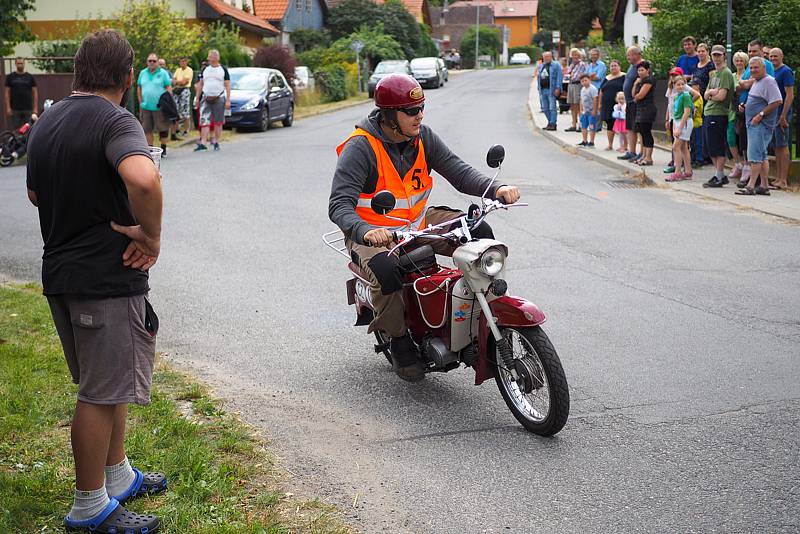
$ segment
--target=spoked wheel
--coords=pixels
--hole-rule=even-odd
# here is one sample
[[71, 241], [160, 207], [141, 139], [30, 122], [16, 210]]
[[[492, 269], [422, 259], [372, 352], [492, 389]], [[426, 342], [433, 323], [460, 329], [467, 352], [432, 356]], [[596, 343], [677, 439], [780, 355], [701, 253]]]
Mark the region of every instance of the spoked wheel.
[[377, 345], [385, 348], [380, 350], [384, 355], [391, 366], [393, 364], [390, 347], [389, 349], [390, 338], [385, 332], [381, 331], [376, 331], [375, 334]]
[[511, 350], [518, 379], [514, 380], [510, 371], [503, 366], [502, 361], [495, 347], [495, 376], [498, 387], [507, 405], [515, 417], [528, 431], [544, 436], [551, 436], [560, 431], [567, 422], [570, 404], [568, 384], [559, 358], [551, 342], [542, 329], [538, 327], [527, 328], [505, 328], [500, 331], [507, 341]]

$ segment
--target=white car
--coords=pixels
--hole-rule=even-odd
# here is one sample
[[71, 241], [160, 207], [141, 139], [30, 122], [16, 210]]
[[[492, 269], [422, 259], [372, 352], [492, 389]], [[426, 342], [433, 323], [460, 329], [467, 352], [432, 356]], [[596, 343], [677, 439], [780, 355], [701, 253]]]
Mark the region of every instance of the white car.
[[525, 53], [519, 52], [521, 53], [514, 53], [511, 57], [509, 61], [510, 65], [518, 64], [523, 65], [529, 65], [531, 62], [531, 58]]

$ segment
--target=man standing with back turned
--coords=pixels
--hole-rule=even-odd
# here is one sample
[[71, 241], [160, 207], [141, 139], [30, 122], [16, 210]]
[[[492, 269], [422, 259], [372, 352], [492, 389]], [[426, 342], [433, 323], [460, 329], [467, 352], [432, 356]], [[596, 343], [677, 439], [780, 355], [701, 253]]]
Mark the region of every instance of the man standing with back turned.
[[38, 207], [43, 244], [42, 284], [73, 380], [78, 386], [77, 404], [70, 432], [76, 475], [76, 489], [73, 506], [64, 521], [67, 531], [113, 532], [139, 534], [158, 532], [159, 518], [129, 512], [119, 503], [166, 489], [166, 479], [162, 473], [144, 473], [132, 467], [125, 453], [124, 438], [128, 403], [149, 404], [158, 320], [146, 298], [148, 290], [148, 271], [159, 257], [162, 208], [162, 196], [159, 173], [151, 158], [141, 125], [122, 105], [133, 83], [133, 48], [118, 32], [106, 30], [87, 35], [75, 56], [74, 93], [52, 106], [32, 128], [29, 141], [27, 185], [29, 200]]

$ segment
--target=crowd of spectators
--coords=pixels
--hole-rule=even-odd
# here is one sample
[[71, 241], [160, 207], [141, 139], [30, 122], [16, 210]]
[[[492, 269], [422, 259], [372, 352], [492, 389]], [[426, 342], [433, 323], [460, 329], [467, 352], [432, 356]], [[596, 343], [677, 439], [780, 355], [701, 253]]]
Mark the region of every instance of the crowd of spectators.
[[[723, 187], [734, 180], [738, 189], [735, 193], [745, 195], [770, 195], [770, 190], [787, 188], [790, 157], [789, 143], [795, 77], [792, 69], [783, 63], [784, 55], [781, 48], [766, 46], [757, 39], [749, 42], [747, 52], [739, 51], [733, 54], [732, 63], [735, 71], [728, 68], [725, 46], [700, 43], [693, 37], [687, 35], [682, 42], [683, 52], [669, 69], [666, 94], [656, 94], [656, 82], [651, 63], [642, 56], [642, 49], [635, 45], [626, 50], [629, 69], [623, 73], [619, 61], [613, 59], [606, 64], [599, 49], [591, 49], [588, 54], [577, 48], [569, 50], [569, 59], [556, 60], [549, 51], [544, 54], [534, 73], [542, 111], [547, 118], [546, 130], [556, 131], [560, 99], [565, 96], [572, 124], [564, 131], [581, 133], [580, 148], [594, 148], [595, 137], [605, 124], [607, 139], [605, 150], [614, 150], [615, 138], [622, 153], [618, 158], [643, 166], [653, 165], [654, 125], [660, 128], [658, 104], [666, 103], [662, 124], [672, 145], [672, 160], [664, 170], [668, 181], [691, 180], [695, 168], [712, 165], [714, 175], [702, 186], [714, 188]], [[777, 169], [775, 179], [769, 178], [769, 160], [767, 156], [770, 151], [774, 152]], [[730, 159], [733, 171], [726, 175], [726, 165]]]

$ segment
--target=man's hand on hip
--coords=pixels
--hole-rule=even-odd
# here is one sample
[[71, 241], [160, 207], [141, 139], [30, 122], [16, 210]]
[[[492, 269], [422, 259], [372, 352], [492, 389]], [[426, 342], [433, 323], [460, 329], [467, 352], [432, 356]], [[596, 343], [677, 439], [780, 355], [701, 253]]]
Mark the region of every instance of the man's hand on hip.
[[502, 186], [498, 188], [495, 195], [496, 199], [501, 200], [506, 204], [512, 204], [516, 202], [520, 199], [520, 192], [517, 186]]
[[160, 252], [160, 237], [150, 237], [145, 233], [140, 225], [134, 226], [122, 226], [112, 221], [111, 225], [114, 230], [125, 235], [132, 240], [125, 250], [122, 257], [124, 265], [133, 269], [149, 270], [156, 262]]
[[367, 245], [375, 247], [384, 247], [389, 248], [393, 242], [392, 232], [384, 228], [378, 228], [367, 231], [364, 237], [364, 241]]

